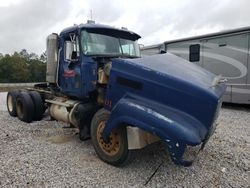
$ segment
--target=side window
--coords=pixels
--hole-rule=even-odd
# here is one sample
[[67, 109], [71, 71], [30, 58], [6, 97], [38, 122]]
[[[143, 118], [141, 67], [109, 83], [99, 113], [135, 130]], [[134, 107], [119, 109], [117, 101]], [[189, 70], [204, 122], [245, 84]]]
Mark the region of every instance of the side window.
[[195, 62], [200, 61], [200, 44], [193, 44], [195, 45], [190, 45], [189, 48], [189, 61], [191, 62]]

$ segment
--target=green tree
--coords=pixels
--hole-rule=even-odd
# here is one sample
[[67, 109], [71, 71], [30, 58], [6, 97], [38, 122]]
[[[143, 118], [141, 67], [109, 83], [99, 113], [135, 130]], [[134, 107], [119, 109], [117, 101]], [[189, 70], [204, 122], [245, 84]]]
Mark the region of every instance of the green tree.
[[13, 55], [6, 54], [4, 56], [0, 54], [0, 82], [3, 83], [10, 83], [17, 82], [15, 83], [24, 82], [43, 82], [45, 81], [46, 71], [46, 64], [44, 60], [46, 57], [45, 55], [42, 60], [41, 58], [42, 54], [39, 59], [39, 57], [36, 53], [31, 53], [29, 54], [27, 50], [26, 49], [22, 49], [19, 53], [15, 51]]
[[44, 52], [40, 55], [40, 59], [39, 60], [45, 63], [47, 59], [47, 55], [46, 51]]
[[26, 59], [27, 61], [29, 58], [29, 54], [27, 50], [26, 49], [22, 49], [19, 53], [21, 57]]
[[30, 60], [29, 65], [30, 79], [28, 79], [32, 82], [43, 82], [45, 81], [46, 69], [46, 64], [42, 62], [39, 60]]

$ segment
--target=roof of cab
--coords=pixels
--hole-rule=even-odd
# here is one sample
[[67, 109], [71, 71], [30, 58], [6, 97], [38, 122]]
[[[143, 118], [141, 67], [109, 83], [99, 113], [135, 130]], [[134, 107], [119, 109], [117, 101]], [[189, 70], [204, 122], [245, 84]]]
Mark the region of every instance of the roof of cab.
[[121, 29], [113, 27], [107, 25], [91, 23], [88, 23], [84, 24], [76, 25], [69, 27], [68, 27], [62, 30], [60, 34], [60, 35], [64, 35], [64, 34], [77, 31], [79, 29], [93, 29], [93, 30], [97, 29], [110, 30], [108, 31], [112, 30], [112, 32], [117, 33], [121, 33], [128, 37], [128, 36], [132, 38], [133, 40], [137, 40], [137, 39], [141, 38], [141, 36], [134, 32], [126, 29]]

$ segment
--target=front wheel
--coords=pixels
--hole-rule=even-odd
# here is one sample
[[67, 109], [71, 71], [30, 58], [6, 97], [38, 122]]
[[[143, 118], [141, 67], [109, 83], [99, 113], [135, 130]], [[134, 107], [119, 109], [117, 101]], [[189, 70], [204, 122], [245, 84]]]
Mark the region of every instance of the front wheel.
[[106, 123], [108, 119], [110, 113], [106, 110], [105, 109], [101, 109], [96, 112], [96, 113], [93, 118], [91, 124], [91, 139], [96, 152], [100, 159], [109, 164], [116, 166], [120, 166], [125, 164], [128, 160], [130, 156], [130, 150], [128, 150], [128, 146], [127, 137], [126, 127], [121, 127], [113, 129], [109, 136], [108, 141], [105, 142], [102, 137], [102, 133], [104, 129]]

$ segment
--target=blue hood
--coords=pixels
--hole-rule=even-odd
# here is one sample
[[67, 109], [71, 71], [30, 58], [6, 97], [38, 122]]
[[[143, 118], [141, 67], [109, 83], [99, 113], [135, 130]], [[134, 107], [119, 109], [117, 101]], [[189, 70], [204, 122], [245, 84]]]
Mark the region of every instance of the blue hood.
[[[129, 64], [133, 64], [146, 70], [147, 71], [152, 72], [152, 74], [160, 75], [166, 78], [169, 82], [171, 79], [174, 83], [168, 82], [164, 82], [161, 84], [166, 84], [169, 86], [174, 84], [174, 88], [182, 90], [183, 86], [182, 84], [191, 86], [185, 91], [192, 93], [193, 92], [189, 90], [194, 88], [204, 90], [212, 95], [217, 99], [224, 93], [220, 91], [221, 87], [214, 87], [214, 85], [218, 76], [204, 69], [203, 68], [172, 54], [160, 54], [162, 55], [145, 56], [141, 58], [134, 59], [118, 60], [119, 61], [125, 61]], [[181, 85], [177, 85], [176, 83], [177, 82]], [[222, 88], [226, 88], [223, 85]]]
[[138, 101], [143, 101], [144, 104], [150, 103], [152, 109], [152, 100], [154, 104], [153, 110], [160, 111], [164, 116], [165, 112], [164, 107], [173, 109], [182, 113], [185, 114], [185, 117], [190, 117], [203, 126], [200, 131], [200, 135], [201, 139], [204, 139], [214, 121], [216, 114], [218, 105], [225, 91], [226, 86], [215, 81], [217, 76], [196, 65], [174, 55], [168, 54], [160, 54], [162, 55], [147, 56], [135, 59], [113, 59], [112, 63], [112, 67], [109, 80], [109, 87], [107, 95], [107, 99], [112, 99], [112, 105], [108, 107], [110, 111], [123, 97], [130, 97]]

